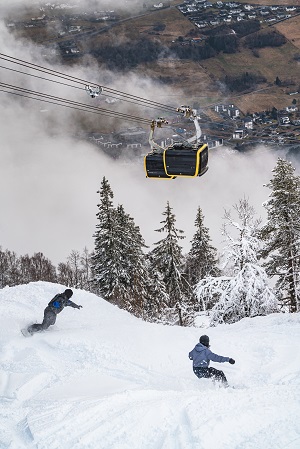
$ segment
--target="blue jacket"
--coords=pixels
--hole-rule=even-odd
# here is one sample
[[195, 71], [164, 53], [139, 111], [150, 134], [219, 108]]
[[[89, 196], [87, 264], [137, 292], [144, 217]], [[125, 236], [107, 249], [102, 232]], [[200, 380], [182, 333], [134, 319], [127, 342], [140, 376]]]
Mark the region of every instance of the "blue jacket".
[[64, 307], [69, 306], [74, 308], [78, 308], [81, 307], [69, 300], [68, 297], [63, 293], [62, 293], [55, 295], [55, 296], [49, 303], [47, 307], [48, 310], [50, 310], [56, 314], [56, 315], [61, 312], [64, 308]]
[[218, 362], [221, 363], [225, 362], [229, 362], [229, 357], [225, 357], [215, 354], [208, 348], [199, 342], [195, 347], [189, 354], [190, 361], [191, 360], [193, 360], [193, 367], [197, 368], [199, 367], [208, 368], [209, 366], [210, 361]]

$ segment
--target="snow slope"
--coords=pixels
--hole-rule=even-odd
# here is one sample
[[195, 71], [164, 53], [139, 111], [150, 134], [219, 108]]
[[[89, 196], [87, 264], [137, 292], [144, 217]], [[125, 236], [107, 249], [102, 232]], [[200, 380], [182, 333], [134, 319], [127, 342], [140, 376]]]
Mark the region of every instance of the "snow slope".
[[[84, 308], [80, 310], [67, 308], [58, 316], [57, 323], [47, 331], [28, 338], [22, 336], [20, 329], [29, 323], [41, 321], [46, 303], [58, 292], [63, 291], [65, 287], [43, 282], [39, 282], [0, 290], [0, 449], [217, 449], [298, 449], [300, 445], [300, 357], [298, 348], [300, 339], [300, 315], [275, 315], [244, 320], [233, 325], [224, 325], [208, 329], [170, 327], [145, 323], [85, 291], [75, 290], [72, 300]], [[210, 336], [213, 352], [237, 359], [235, 365], [213, 363], [212, 366], [223, 369], [234, 388], [218, 388], [208, 380], [199, 380], [194, 375], [187, 355], [203, 332]]]

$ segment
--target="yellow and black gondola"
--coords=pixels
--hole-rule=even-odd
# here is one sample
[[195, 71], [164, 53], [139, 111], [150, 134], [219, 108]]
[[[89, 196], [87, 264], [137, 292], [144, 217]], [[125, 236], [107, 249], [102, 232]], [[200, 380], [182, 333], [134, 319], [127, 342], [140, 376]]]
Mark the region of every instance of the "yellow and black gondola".
[[186, 106], [182, 106], [176, 111], [183, 113], [185, 117], [192, 118], [196, 128], [196, 135], [185, 142], [176, 142], [166, 148], [159, 146], [154, 140], [154, 131], [156, 127], [161, 128], [163, 124], [168, 123], [165, 119], [160, 118], [156, 121], [151, 121], [151, 130], [149, 140], [152, 151], [145, 156], [144, 161], [144, 166], [147, 178], [166, 179], [174, 179], [177, 177], [195, 177], [204, 175], [208, 169], [208, 144], [200, 142], [201, 130], [198, 121], [198, 117], [195, 111]]
[[208, 169], [208, 148], [207, 144], [199, 144], [197, 148], [189, 147], [181, 143], [177, 143], [167, 148], [161, 153], [152, 152], [145, 156], [144, 161], [145, 172], [147, 177], [150, 178], [173, 179], [177, 177], [195, 177], [204, 175]]

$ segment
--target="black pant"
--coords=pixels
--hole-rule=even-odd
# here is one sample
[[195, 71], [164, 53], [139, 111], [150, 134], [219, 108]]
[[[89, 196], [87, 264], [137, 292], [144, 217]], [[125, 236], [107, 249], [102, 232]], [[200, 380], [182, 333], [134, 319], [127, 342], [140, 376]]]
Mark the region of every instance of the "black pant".
[[40, 324], [34, 324], [30, 326], [29, 325], [28, 332], [33, 333], [41, 331], [47, 329], [50, 325], [54, 325], [56, 321], [56, 316], [55, 312], [48, 307], [44, 310], [44, 318], [42, 323]]
[[216, 368], [210, 367], [206, 368], [198, 367], [193, 367], [193, 370], [195, 374], [198, 378], [211, 378], [215, 381], [218, 381], [223, 383], [227, 385], [227, 380], [225, 375], [223, 371], [215, 369]]

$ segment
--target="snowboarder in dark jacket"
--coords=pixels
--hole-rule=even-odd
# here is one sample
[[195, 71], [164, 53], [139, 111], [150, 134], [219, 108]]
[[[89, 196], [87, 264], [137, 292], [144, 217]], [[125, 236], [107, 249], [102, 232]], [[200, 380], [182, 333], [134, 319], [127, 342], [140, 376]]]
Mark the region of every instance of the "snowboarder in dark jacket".
[[229, 386], [225, 375], [223, 371], [214, 368], [209, 366], [210, 361], [222, 363], [225, 362], [229, 362], [230, 364], [234, 364], [235, 360], [231, 358], [218, 355], [213, 353], [209, 348], [209, 337], [206, 335], [202, 335], [199, 340], [199, 343], [195, 347], [189, 354], [190, 360], [193, 360], [193, 370], [195, 374], [198, 378], [211, 378], [214, 380], [222, 382], [224, 386]]
[[27, 332], [31, 334], [47, 329], [50, 325], [54, 325], [56, 321], [57, 314], [61, 312], [66, 306], [70, 306], [74, 308], [79, 309], [83, 306], [76, 304], [70, 300], [74, 292], [70, 289], [66, 289], [63, 293], [58, 294], [51, 300], [47, 306], [44, 311], [44, 318], [42, 324], [34, 324], [28, 327]]

